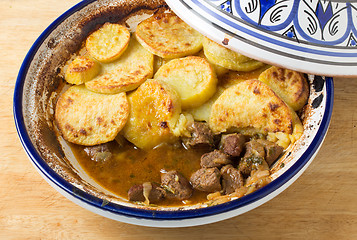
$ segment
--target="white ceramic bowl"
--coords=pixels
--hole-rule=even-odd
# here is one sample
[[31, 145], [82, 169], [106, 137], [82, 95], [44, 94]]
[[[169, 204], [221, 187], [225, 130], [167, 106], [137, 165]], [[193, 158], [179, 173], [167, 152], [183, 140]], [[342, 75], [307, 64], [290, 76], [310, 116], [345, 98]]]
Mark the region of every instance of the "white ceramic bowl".
[[[128, 223], [146, 226], [163, 227], [180, 227], [200, 225], [223, 220], [246, 212], [268, 201], [280, 193], [296, 180], [309, 165], [317, 153], [327, 132], [332, 111], [333, 97], [333, 83], [332, 78], [309, 75], [310, 89], [310, 96], [303, 119], [305, 131], [303, 135], [294, 146], [288, 150], [272, 170], [274, 181], [262, 188], [242, 198], [218, 205], [209, 207], [203, 204], [187, 207], [149, 209], [132, 204], [115, 196], [97, 184], [83, 171], [71, 152], [69, 147], [54, 134], [52, 121], [54, 101], [58, 93], [58, 88], [63, 82], [57, 75], [58, 67], [65, 60], [69, 58], [71, 53], [75, 51], [83, 40], [93, 28], [107, 21], [116, 21], [129, 13], [142, 8], [151, 9], [161, 6], [163, 2], [159, 0], [141, 1], [130, 0], [126, 1], [91, 1], [81, 2], [63, 14], [56, 20], [43, 32], [30, 49], [20, 69], [14, 92], [14, 117], [18, 133], [24, 148], [34, 166], [48, 183], [66, 197], [81, 206], [93, 212], [109, 218]], [[285, 167], [281, 168], [280, 164], [284, 163]]]

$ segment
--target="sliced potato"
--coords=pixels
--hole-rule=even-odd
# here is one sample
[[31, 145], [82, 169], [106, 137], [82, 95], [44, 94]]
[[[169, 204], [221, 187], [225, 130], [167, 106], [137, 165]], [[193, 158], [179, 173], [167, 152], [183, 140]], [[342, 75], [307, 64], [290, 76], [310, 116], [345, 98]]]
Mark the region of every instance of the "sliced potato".
[[303, 74], [295, 71], [273, 66], [265, 71], [259, 76], [259, 80], [269, 85], [273, 89], [275, 93], [279, 96], [291, 107], [296, 111], [300, 110], [306, 103], [309, 95], [309, 89], [307, 81]]
[[101, 69], [101, 65], [93, 59], [87, 56], [79, 56], [72, 61], [68, 67], [65, 74], [65, 79], [68, 83], [73, 84], [79, 85], [84, 83], [92, 79], [97, 76]]
[[103, 73], [99, 75], [91, 81], [86, 82], [86, 87], [92, 91], [100, 93], [110, 93], [110, 94], [129, 91], [135, 89], [147, 79], [152, 77], [153, 73], [153, 66], [154, 56], [137, 42], [135, 38], [131, 38], [129, 45], [127, 49], [123, 55], [116, 61], [109, 64], [103, 64]]
[[137, 26], [136, 33], [138, 40], [142, 45], [154, 54], [164, 58], [176, 58], [194, 54], [198, 52], [202, 47], [202, 42], [203, 36], [184, 22], [173, 13], [159, 13], [143, 21]]
[[293, 118], [288, 106], [265, 84], [257, 80], [246, 80], [235, 85], [225, 90], [213, 105], [209, 122], [210, 127], [214, 133], [226, 132], [234, 129], [253, 128], [262, 133], [275, 132], [282, 132], [291, 134], [293, 130], [292, 124]]
[[203, 58], [207, 59], [209, 63], [210, 63], [214, 70], [217, 76], [218, 77], [219, 77], [225, 74], [230, 70], [228, 69], [223, 67], [215, 64], [209, 61], [205, 55], [203, 50], [201, 50], [198, 54], [198, 56]]
[[176, 139], [172, 132], [179, 118], [181, 110], [181, 104], [178, 94], [170, 86], [163, 82], [156, 80], [149, 79], [138, 88], [135, 92], [131, 93], [128, 97], [131, 108], [129, 120], [123, 130], [125, 138], [141, 149], [151, 149], [163, 143], [170, 143], [176, 140]]
[[91, 34], [86, 40], [86, 47], [90, 55], [96, 59], [101, 62], [110, 62], [118, 59], [121, 55], [126, 49], [128, 45], [130, 37], [130, 32], [126, 27], [119, 24], [106, 23], [99, 29]]
[[208, 60], [212, 63], [231, 70], [240, 71], [251, 71], [258, 68], [263, 66], [264, 63], [257, 61], [238, 53], [231, 50], [205, 37], [204, 37], [203, 41], [203, 45], [204, 53]]
[[224, 89], [225, 88], [219, 87], [214, 95], [206, 102], [200, 106], [195, 108], [189, 109], [186, 111], [189, 113], [193, 116], [194, 120], [199, 121], [204, 121], [209, 122], [211, 111], [212, 106], [222, 93], [223, 93]]
[[112, 95], [107, 95], [95, 93], [88, 90], [82, 85], [78, 86], [73, 86], [61, 95], [57, 102], [55, 112], [55, 118], [56, 124], [64, 139], [75, 144], [90, 146], [112, 141], [124, 126], [127, 120], [129, 113], [129, 105], [125, 93], [123, 93]]
[[199, 106], [212, 97], [216, 90], [217, 80], [214, 70], [206, 59], [194, 56], [191, 56], [183, 58], [171, 60], [160, 68], [155, 75], [154, 78], [166, 82], [174, 88], [180, 96], [182, 103], [182, 108], [185, 109]]

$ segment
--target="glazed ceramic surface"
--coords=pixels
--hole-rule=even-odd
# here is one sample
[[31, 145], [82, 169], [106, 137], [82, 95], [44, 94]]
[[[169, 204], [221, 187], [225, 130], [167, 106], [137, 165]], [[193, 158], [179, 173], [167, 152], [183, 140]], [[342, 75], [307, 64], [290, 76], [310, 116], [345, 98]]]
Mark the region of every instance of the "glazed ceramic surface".
[[106, 217], [120, 221], [138, 225], [158, 227], [180, 227], [200, 225], [220, 221], [246, 212], [262, 204], [276, 196], [296, 180], [309, 165], [317, 153], [327, 132], [332, 112], [333, 96], [333, 83], [332, 78], [309, 75], [310, 91], [310, 97], [303, 114], [304, 134], [294, 145], [289, 148], [272, 170], [273, 182], [253, 193], [226, 203], [214, 206], [209, 206], [202, 204], [184, 207], [159, 208], [140, 206], [131, 203], [107, 191], [90, 179], [77, 162], [70, 149], [62, 139], [56, 135], [53, 126], [54, 102], [59, 93], [58, 89], [62, 79], [57, 77], [60, 64], [64, 62], [80, 47], [83, 40], [96, 25], [100, 25], [107, 21], [115, 21], [143, 8], [153, 11], [157, 8], [166, 4], [161, 0], [139, 1], [132, 0], [122, 1], [107, 1], [83, 1], [62, 15], [42, 33], [29, 51], [21, 67], [15, 87], [14, 98], [14, 117], [20, 139], [32, 163], [47, 182], [65, 196], [82, 207]]
[[357, 4], [352, 1], [288, 0], [270, 0], [264, 1], [252, 0], [167, 0], [168, 5], [182, 18], [204, 34], [219, 42], [226, 43], [227, 47], [259, 60], [297, 70], [314, 74], [334, 76], [356, 76], [357, 56], [356, 40], [357, 36]]

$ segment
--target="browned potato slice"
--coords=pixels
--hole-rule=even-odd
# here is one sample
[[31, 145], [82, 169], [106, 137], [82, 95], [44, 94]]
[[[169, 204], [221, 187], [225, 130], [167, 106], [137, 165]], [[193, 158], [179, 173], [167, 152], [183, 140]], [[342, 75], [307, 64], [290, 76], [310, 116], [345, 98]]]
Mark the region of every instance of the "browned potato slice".
[[309, 94], [309, 90], [307, 80], [303, 74], [295, 71], [277, 67], [273, 66], [265, 71], [259, 76], [259, 80], [265, 83], [271, 87], [277, 95], [281, 97], [286, 103], [296, 111], [300, 110], [304, 106], [307, 101]]
[[164, 58], [177, 58], [197, 53], [202, 47], [202, 35], [189, 26], [173, 13], [159, 13], [143, 21], [137, 26], [136, 33], [138, 40], [142, 45], [154, 54]]
[[99, 73], [101, 68], [100, 64], [93, 59], [87, 56], [81, 56], [76, 58], [70, 63], [70, 64], [67, 69], [65, 75], [65, 79], [68, 83], [73, 84], [79, 85], [93, 79]]
[[204, 53], [208, 60], [212, 63], [217, 65], [231, 70], [240, 71], [251, 71], [258, 68], [263, 66], [264, 63], [257, 61], [238, 53], [231, 50], [205, 37], [203, 40], [203, 45]]
[[127, 28], [119, 24], [106, 23], [99, 29], [91, 34], [86, 40], [86, 47], [91, 56], [101, 62], [110, 62], [115, 60], [119, 58], [123, 52], [124, 52], [128, 45], [130, 37], [130, 33]]
[[103, 73], [99, 75], [91, 81], [85, 83], [87, 88], [94, 92], [103, 93], [110, 93], [110, 94], [129, 91], [135, 89], [147, 79], [152, 77], [153, 73], [153, 64], [154, 58], [153, 54], [148, 51], [139, 44], [134, 37], [131, 39], [128, 47], [124, 54], [116, 61], [109, 64], [103, 64]]
[[162, 66], [157, 72], [154, 77], [155, 79], [159, 79], [171, 85], [177, 92], [180, 96], [182, 104], [182, 108], [185, 109], [199, 106], [212, 97], [216, 90], [217, 80], [216, 75], [208, 61], [204, 58], [193, 56], [182, 58], [174, 59]]
[[260, 133], [277, 132], [282, 132], [291, 134], [293, 130], [292, 122], [294, 121], [288, 106], [265, 84], [257, 80], [246, 80], [235, 85], [225, 90], [222, 94], [212, 106], [211, 114], [209, 124], [213, 132], [218, 133], [237, 129], [252, 128], [257, 129]]
[[151, 149], [163, 143], [171, 143], [176, 140], [176, 139], [172, 132], [175, 127], [181, 111], [181, 103], [178, 95], [170, 86], [163, 82], [156, 80], [149, 79], [144, 83], [134, 92], [129, 95], [128, 98], [131, 108], [129, 120], [123, 130], [125, 138], [141, 149]]
[[125, 93], [110, 95], [100, 94], [89, 91], [82, 85], [78, 86], [73, 86], [61, 95], [56, 105], [55, 118], [56, 124], [64, 139], [75, 144], [90, 146], [112, 141], [124, 126], [127, 120], [129, 113], [129, 105]]

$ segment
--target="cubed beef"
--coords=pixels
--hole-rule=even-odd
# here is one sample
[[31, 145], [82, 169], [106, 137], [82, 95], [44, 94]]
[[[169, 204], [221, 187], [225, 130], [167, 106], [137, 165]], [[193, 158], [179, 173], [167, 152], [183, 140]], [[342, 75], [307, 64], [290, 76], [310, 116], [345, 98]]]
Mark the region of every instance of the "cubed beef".
[[223, 151], [224, 152], [232, 156], [236, 157], [240, 156], [240, 155], [244, 148], [244, 145], [246, 141], [246, 139], [244, 135], [235, 133], [235, 134], [222, 135], [220, 146]]
[[202, 168], [208, 168], [217, 167], [219, 168], [225, 165], [229, 164], [233, 163], [232, 162], [229, 156], [221, 151], [219, 150], [214, 150], [214, 151], [207, 153], [203, 154], [201, 158], [201, 163], [200, 163]]
[[146, 192], [147, 190], [147, 196], [150, 203], [155, 203], [159, 202], [165, 198], [166, 194], [165, 190], [155, 183], [151, 183], [150, 182], [142, 184], [138, 185], [135, 185], [130, 188], [128, 192], [128, 199], [131, 201], [136, 201], [145, 202], [146, 200], [145, 196], [144, 195], [144, 188]]
[[240, 171], [236, 168], [235, 168], [231, 165], [225, 165], [227, 166], [223, 166], [221, 170], [222, 182], [222, 189], [224, 194], [229, 194], [233, 192], [244, 185], [243, 178], [243, 177]]
[[176, 198], [180, 200], [184, 200], [190, 198], [193, 192], [192, 187], [189, 182], [183, 175], [178, 172], [174, 170], [168, 172], [161, 175], [161, 183], [167, 192], [167, 196]]
[[109, 144], [107, 143], [93, 146], [85, 147], [84, 150], [91, 159], [92, 160], [98, 162], [103, 162], [109, 160], [112, 156], [112, 154], [109, 148]]
[[195, 189], [206, 192], [214, 192], [219, 191], [221, 190], [220, 177], [221, 176], [220, 171], [216, 168], [202, 168], [192, 174], [190, 180], [193, 187]]
[[246, 151], [244, 157], [240, 160], [238, 168], [242, 173], [243, 175], [248, 176], [253, 169], [257, 169], [258, 166], [266, 164], [265, 159], [264, 161], [265, 155], [265, 150], [263, 145], [256, 140], [251, 140], [245, 144], [246, 148]]
[[265, 161], [268, 163], [269, 167], [272, 165], [281, 154], [283, 152], [284, 148], [280, 146], [273, 142], [267, 140], [259, 139], [260, 140], [256, 140], [263, 145], [265, 150]]
[[199, 122], [195, 122], [187, 128], [190, 133], [191, 133], [191, 137], [186, 137], [182, 138], [183, 144], [188, 148], [195, 147], [193, 148], [205, 147], [212, 148], [214, 145], [214, 136], [207, 123]]

